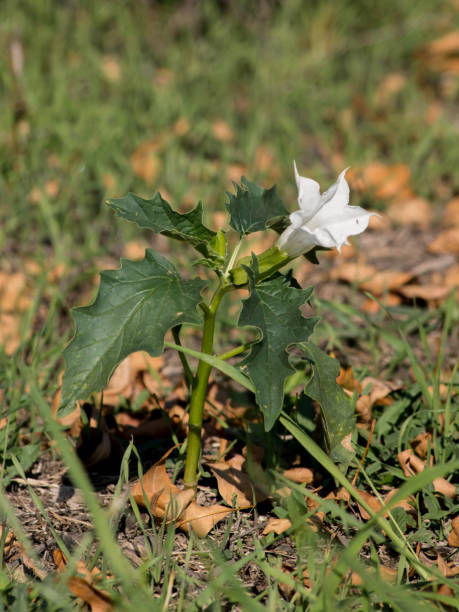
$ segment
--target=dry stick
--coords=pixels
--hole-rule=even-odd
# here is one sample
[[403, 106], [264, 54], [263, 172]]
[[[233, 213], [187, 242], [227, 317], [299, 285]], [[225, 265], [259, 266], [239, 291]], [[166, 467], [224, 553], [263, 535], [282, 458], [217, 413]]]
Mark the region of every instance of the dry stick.
[[356, 482], [357, 479], [364, 462], [369, 449], [376, 422], [376, 419], [373, 419], [371, 425], [368, 440], [357, 471], [352, 481], [352, 486], [355, 486]]

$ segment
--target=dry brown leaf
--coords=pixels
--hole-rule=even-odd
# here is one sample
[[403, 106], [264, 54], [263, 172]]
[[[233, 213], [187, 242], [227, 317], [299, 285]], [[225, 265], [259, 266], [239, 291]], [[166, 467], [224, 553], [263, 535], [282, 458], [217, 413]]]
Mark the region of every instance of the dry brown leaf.
[[226, 169], [226, 174], [227, 178], [231, 181], [239, 184], [241, 181], [241, 177], [247, 175], [247, 168], [240, 164], [230, 164]]
[[427, 456], [429, 448], [432, 449], [432, 433], [425, 432], [417, 435], [414, 439], [410, 441], [410, 444], [417, 455], [423, 459], [425, 459]]
[[[411, 512], [411, 513], [415, 512], [415, 507], [414, 505], [415, 499], [412, 495], [408, 497], [403, 499], [398, 502], [393, 506], [391, 508], [399, 507], [403, 509], [407, 512]], [[384, 500], [385, 505], [389, 503], [392, 498], [398, 493], [398, 488], [394, 488], [385, 495]], [[384, 516], [388, 515], [387, 511]]]
[[358, 422], [357, 425], [358, 427], [363, 425], [368, 428], [370, 423], [372, 419], [372, 414], [371, 409], [372, 403], [371, 399], [369, 395], [362, 395], [357, 399], [356, 406], [356, 410]]
[[[382, 505], [378, 499], [369, 493], [363, 490], [356, 490], [362, 498], [374, 512], [378, 512], [381, 509]], [[359, 510], [361, 515], [364, 520], [369, 520], [372, 516], [358, 503]]]
[[186, 134], [190, 129], [190, 123], [188, 119], [184, 117], [180, 117], [174, 124], [173, 128], [173, 132], [178, 136], [182, 136]]
[[288, 530], [291, 526], [291, 521], [285, 518], [281, 519], [277, 518], [270, 518], [262, 533], [263, 535], [267, 535], [270, 533], [274, 533], [278, 535]]
[[370, 399], [372, 405], [387, 397], [391, 393], [396, 390], [400, 388], [400, 386], [394, 383], [382, 381], [376, 378], [372, 377], [365, 377], [360, 384], [364, 390], [369, 384], [371, 386], [370, 393]]
[[404, 287], [401, 287], [397, 290], [405, 297], [411, 299], [417, 298], [428, 302], [431, 301], [444, 300], [451, 294], [451, 286], [425, 285], [408, 285]]
[[215, 138], [220, 141], [226, 143], [230, 142], [234, 140], [234, 135], [233, 131], [226, 121], [218, 119], [213, 122], [212, 127], [212, 131]]
[[359, 283], [359, 288], [365, 291], [367, 291], [377, 296], [381, 296], [389, 291], [393, 291], [401, 287], [411, 280], [413, 276], [411, 273], [392, 270], [386, 270], [382, 271], [375, 271], [371, 279]]
[[433, 219], [433, 213], [431, 204], [423, 198], [419, 197], [411, 197], [407, 199], [398, 199], [387, 207], [387, 216], [393, 221], [401, 225], [412, 225], [424, 230], [431, 227]]
[[440, 233], [428, 246], [429, 251], [436, 253], [446, 253], [459, 254], [459, 226], [446, 230]]
[[451, 525], [451, 530], [448, 537], [448, 543], [450, 546], [459, 547], [459, 515], [458, 515], [452, 520]]
[[[407, 449], [399, 453], [398, 454], [398, 460], [406, 477], [412, 476], [423, 471], [425, 467], [425, 462], [413, 453], [412, 449]], [[456, 494], [456, 489], [454, 485], [443, 478], [437, 478], [433, 480], [434, 490], [450, 498], [454, 498]]]
[[161, 169], [161, 161], [158, 154], [160, 144], [155, 141], [147, 142], [138, 147], [135, 152], [131, 156], [131, 166], [135, 175], [143, 179], [147, 185], [151, 185], [159, 176]]
[[391, 293], [389, 293], [384, 295], [379, 298], [379, 303], [374, 300], [370, 298], [366, 299], [362, 305], [362, 309], [366, 312], [373, 314], [375, 314], [380, 311], [383, 306], [386, 308], [393, 307], [398, 305], [402, 303], [402, 298], [398, 295]]
[[[81, 418], [81, 402], [76, 402], [75, 407], [71, 412], [63, 417], [57, 417], [57, 415], [60, 403], [61, 392], [61, 388], [60, 386], [53, 399], [52, 408], [52, 412], [54, 417], [60, 425], [70, 430], [69, 433], [72, 437], [76, 437], [80, 435], [83, 426]], [[61, 384], [63, 372], [61, 372], [59, 379]]]
[[[84, 563], [80, 561], [77, 564], [77, 572], [82, 576], [71, 576], [66, 583], [70, 591], [89, 605], [92, 612], [108, 612], [113, 610], [113, 606], [111, 597], [107, 592], [97, 588], [97, 583], [102, 577], [99, 569], [94, 567], [91, 572]], [[67, 564], [65, 557], [59, 549], [53, 550], [53, 558], [59, 572], [65, 571]]]
[[392, 223], [390, 218], [385, 214], [378, 214], [378, 216], [372, 215], [369, 220], [368, 229], [375, 231], [389, 231], [392, 227]]
[[453, 266], [445, 273], [444, 279], [443, 281], [445, 285], [452, 287], [459, 287], [459, 264], [457, 264]]
[[453, 562], [447, 563], [439, 553], [437, 553], [437, 564], [440, 571], [445, 577], [453, 577], [459, 574], [459, 566]]
[[145, 507], [146, 504], [142, 489], [142, 484], [153, 515], [156, 519], [163, 519], [165, 516], [167, 521], [176, 521], [181, 515], [192, 500], [194, 496], [194, 491], [190, 489], [181, 490], [172, 483], [166, 471], [165, 463], [163, 458], [160, 463], [155, 464], [143, 475], [142, 479], [135, 482], [131, 490], [131, 494], [138, 505]]
[[296, 483], [301, 484], [311, 484], [314, 479], [314, 474], [312, 470], [308, 468], [302, 467], [294, 467], [283, 472], [283, 476], [288, 479]]
[[145, 258], [145, 250], [148, 246], [146, 242], [137, 240], [133, 240], [135, 241], [130, 241], [125, 244], [123, 250], [123, 255], [130, 259], [139, 260]]
[[377, 88], [376, 97], [377, 103], [385, 105], [392, 98], [402, 91], [406, 83], [406, 77], [404, 74], [397, 72], [393, 72], [386, 75]]
[[108, 81], [113, 82], [118, 82], [121, 78], [122, 72], [119, 60], [116, 56], [112, 55], [104, 55], [102, 62], [102, 70], [105, 77]]
[[407, 199], [413, 197], [413, 192], [411, 186], [411, 173], [409, 167], [404, 164], [387, 165], [377, 162], [373, 162], [361, 168], [349, 171], [347, 176], [352, 186], [362, 191], [372, 191], [377, 198], [384, 200], [389, 200], [395, 197], [398, 199]]
[[331, 270], [330, 277], [334, 280], [341, 280], [353, 284], [360, 284], [366, 281], [370, 281], [377, 272], [376, 267], [356, 262], [346, 262], [335, 267]]
[[199, 538], [204, 538], [217, 523], [231, 513], [233, 509], [217, 504], [209, 506], [202, 506], [192, 501], [184, 511], [177, 526], [188, 532], [190, 527]]
[[269, 497], [257, 484], [251, 482], [250, 476], [241, 468], [245, 462], [245, 458], [237, 455], [227, 462], [216, 462], [208, 465], [217, 480], [218, 490], [223, 499], [228, 505], [232, 506], [234, 495], [235, 499], [236, 507], [243, 509], [251, 507], [255, 504]]
[[459, 197], [455, 197], [448, 202], [443, 212], [442, 217], [442, 224], [446, 227], [459, 226]]
[[352, 367], [350, 367], [345, 370], [342, 368], [340, 368], [340, 373], [336, 380], [337, 384], [339, 384], [343, 389], [348, 391], [352, 394], [358, 386], [360, 391], [360, 386], [358, 382], [353, 373]]
[[438, 72], [444, 72], [452, 74], [459, 74], [459, 30], [454, 30], [447, 33], [425, 45], [420, 54], [420, 60], [431, 70]]

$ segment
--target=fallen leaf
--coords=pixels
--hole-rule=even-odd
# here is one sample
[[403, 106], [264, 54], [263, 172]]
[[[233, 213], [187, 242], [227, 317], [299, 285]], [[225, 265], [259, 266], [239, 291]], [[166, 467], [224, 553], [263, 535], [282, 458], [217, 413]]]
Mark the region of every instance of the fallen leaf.
[[406, 285], [408, 286], [401, 287], [397, 290], [405, 297], [411, 299], [418, 298], [416, 299], [421, 299], [427, 302], [432, 301], [441, 301], [446, 299], [451, 294], [451, 286], [425, 285]]
[[291, 521], [286, 518], [278, 519], [280, 518], [270, 518], [262, 533], [263, 535], [267, 535], [270, 533], [274, 533], [278, 535], [288, 530], [291, 526]]
[[212, 132], [216, 139], [222, 142], [228, 143], [234, 140], [234, 134], [231, 128], [228, 123], [221, 119], [218, 119], [213, 122], [212, 127]]
[[340, 375], [336, 378], [336, 382], [345, 390], [350, 391], [352, 396], [355, 389], [360, 387], [358, 380], [355, 378], [352, 367], [346, 369], [340, 368]]
[[[100, 570], [94, 567], [91, 572], [82, 561], [77, 563], [77, 571], [79, 575], [70, 577], [67, 582], [67, 586], [72, 593], [84, 601], [90, 608], [92, 612], [108, 612], [114, 609], [111, 597], [107, 592], [98, 588], [97, 583], [102, 577]], [[67, 566], [67, 562], [60, 549], [53, 550], [53, 558], [59, 572], [64, 572]]]
[[384, 200], [389, 200], [395, 197], [398, 199], [407, 199], [413, 196], [413, 191], [411, 187], [411, 172], [408, 166], [404, 164], [385, 165], [379, 162], [372, 162], [361, 168], [357, 168], [348, 174], [351, 185], [362, 191], [372, 191], [377, 198]]
[[180, 117], [174, 124], [173, 128], [173, 132], [178, 136], [182, 136], [187, 133], [190, 129], [190, 123], [188, 119], [184, 117]]
[[376, 94], [375, 98], [378, 104], [386, 105], [388, 101], [402, 91], [406, 84], [406, 77], [404, 74], [397, 72], [393, 72], [386, 75], [377, 88]]
[[159, 176], [161, 169], [161, 161], [158, 155], [160, 145], [157, 141], [152, 141], [141, 144], [131, 156], [131, 166], [134, 174], [144, 180], [146, 184], [151, 185]]
[[396, 290], [403, 286], [411, 280], [413, 276], [412, 273], [393, 270], [385, 270], [381, 271], [375, 271], [371, 279], [359, 282], [359, 288], [365, 291], [368, 291], [376, 296], [380, 296], [390, 291]]
[[385, 382], [373, 377], [365, 377], [361, 382], [362, 389], [364, 389], [368, 386], [371, 386], [369, 395], [372, 405], [387, 397], [391, 393], [396, 390], [401, 386], [394, 383], [389, 382]]
[[429, 251], [436, 253], [446, 253], [459, 254], [459, 226], [446, 230], [440, 233], [428, 246]]
[[380, 311], [383, 307], [387, 308], [394, 307], [402, 303], [402, 299], [400, 296], [393, 293], [387, 293], [380, 297], [378, 302], [373, 299], [368, 298], [362, 305], [362, 309], [366, 312], [373, 314], [375, 314]]
[[424, 432], [417, 435], [410, 443], [414, 451], [417, 455], [423, 459], [426, 459], [429, 449], [432, 450], [433, 446], [433, 441], [431, 433]]
[[448, 537], [448, 543], [450, 546], [459, 547], [459, 515], [458, 515], [452, 520], [451, 525], [451, 530]]
[[[425, 469], [425, 462], [413, 453], [412, 449], [406, 449], [398, 454], [398, 460], [406, 477], [409, 477], [415, 474], [420, 473]], [[433, 480], [434, 490], [448, 497], [453, 498], [456, 496], [456, 487], [445, 479], [443, 478], [437, 478]]]
[[339, 265], [331, 270], [330, 277], [334, 280], [339, 280], [358, 285], [366, 281], [370, 281], [373, 276], [377, 271], [374, 266], [356, 262], [347, 262]]
[[433, 213], [431, 204], [423, 198], [419, 197], [412, 197], [405, 199], [401, 199], [397, 198], [395, 202], [391, 203], [388, 207], [386, 213], [391, 220], [401, 225], [410, 225], [418, 227], [425, 230], [431, 227], [433, 220]]
[[[363, 490], [355, 489], [367, 504], [374, 512], [378, 512], [382, 506], [381, 502], [375, 497], [369, 493]], [[361, 515], [364, 520], [369, 520], [372, 516], [358, 503], [359, 510]]]
[[133, 260], [142, 259], [145, 257], [145, 250], [149, 244], [143, 241], [134, 240], [136, 241], [131, 241], [125, 244], [123, 250], [123, 255], [129, 259], [135, 259]]
[[459, 287], [459, 264], [455, 264], [457, 265], [452, 266], [445, 274], [443, 281], [445, 285], [452, 287]]
[[233, 505], [234, 496], [236, 507], [243, 509], [251, 507], [255, 504], [269, 497], [256, 483], [252, 483], [248, 473], [241, 468], [245, 463], [245, 458], [237, 455], [227, 462], [215, 462], [208, 465], [217, 480], [218, 490], [223, 499], [229, 506]]
[[113, 82], [118, 82], [121, 78], [122, 73], [120, 64], [119, 60], [116, 56], [112, 55], [104, 55], [102, 62], [102, 70], [105, 77], [108, 81]]
[[144, 474], [142, 478], [136, 481], [131, 489], [131, 493], [135, 501], [139, 506], [146, 507], [147, 505], [142, 489], [142, 486], [154, 517], [159, 520], [165, 518], [168, 522], [178, 520], [181, 515], [192, 500], [195, 492], [191, 489], [180, 489], [172, 483], [166, 471], [165, 463], [163, 458], [160, 463], [155, 464]]
[[454, 75], [459, 73], [459, 30], [453, 30], [432, 41], [424, 46], [420, 53], [420, 61], [431, 70], [438, 72], [446, 72]]
[[314, 479], [314, 474], [312, 470], [308, 468], [302, 467], [295, 467], [284, 471], [283, 474], [284, 477], [296, 483], [301, 484], [311, 484]]
[[[399, 507], [403, 509], [407, 512], [416, 513], [415, 504], [415, 499], [413, 496], [409, 496], [401, 500], [391, 507], [391, 511], [393, 507], [394, 508]], [[385, 495], [384, 500], [385, 505], [389, 503], [392, 498], [398, 493], [398, 488], [394, 488]], [[385, 512], [383, 516], [387, 516], [389, 512]]]
[[459, 566], [453, 562], [449, 563], [445, 561], [441, 555], [437, 551], [437, 564], [440, 571], [445, 577], [453, 577], [459, 574]]
[[443, 212], [441, 220], [443, 225], [446, 227], [459, 226], [459, 197], [455, 197], [448, 202]]
[[357, 400], [356, 405], [356, 409], [357, 417], [358, 421], [357, 426], [363, 426], [368, 427], [372, 419], [372, 415], [371, 410], [372, 404], [371, 399], [369, 395], [361, 395]]
[[202, 506], [192, 501], [187, 507], [181, 516], [177, 526], [188, 532], [190, 527], [199, 538], [204, 538], [217, 523], [231, 513], [233, 509], [217, 504], [209, 506]]

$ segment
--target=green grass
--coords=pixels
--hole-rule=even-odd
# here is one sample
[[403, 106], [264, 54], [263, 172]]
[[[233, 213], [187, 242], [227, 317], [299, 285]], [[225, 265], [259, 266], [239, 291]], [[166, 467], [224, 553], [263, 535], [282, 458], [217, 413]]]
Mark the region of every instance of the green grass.
[[[269, 536], [253, 542], [249, 553], [236, 528], [250, 530], [254, 513], [231, 517], [222, 547], [213, 539], [190, 539], [184, 555], [176, 556], [172, 526], [142, 527], [147, 555], [138, 569], [124, 558], [116, 542], [116, 525], [130, 510], [102, 509], [65, 436], [50, 415], [49, 406], [57, 388], [63, 348], [73, 333], [68, 310], [88, 291], [100, 257], [118, 257], [126, 240], [147, 235], [115, 219], [103, 200], [132, 190], [147, 197], [159, 188], [169, 192], [171, 205], [184, 210], [201, 198], [210, 211], [224, 210], [225, 191], [231, 188], [228, 166], [244, 166], [249, 179], [267, 186], [276, 181], [283, 199], [292, 210], [296, 199], [291, 160], [322, 184], [331, 183], [342, 166], [378, 161], [408, 164], [416, 193], [430, 199], [437, 210], [459, 190], [457, 132], [451, 120], [459, 89], [457, 78], [439, 99], [442, 77], [423, 72], [417, 53], [424, 44], [459, 25], [459, 16], [450, 2], [370, 1], [233, 3], [76, 2], [2, 0], [0, 10], [0, 250], [6, 271], [21, 271], [26, 260], [38, 261], [43, 272], [33, 284], [33, 300], [22, 316], [21, 344], [12, 356], [0, 349], [1, 414], [9, 423], [0, 430], [1, 468], [0, 518], [12, 530], [37, 568], [43, 564], [5, 493], [16, 479], [27, 475], [42, 455], [44, 439], [56, 444], [74, 483], [82, 492], [93, 526], [69, 557], [69, 576], [79, 559], [111, 571], [101, 584], [113, 595], [118, 610], [308, 610], [435, 609], [458, 606], [437, 590], [445, 583], [457, 594], [457, 584], [422, 565], [415, 580], [410, 575], [411, 553], [418, 544], [445, 542], [451, 518], [458, 514], [457, 502], [434, 495], [432, 481], [440, 472], [452, 481], [457, 473], [457, 364], [445, 399], [440, 396], [440, 385], [452, 367], [451, 348], [457, 341], [458, 308], [452, 299], [434, 310], [402, 306], [370, 316], [363, 313], [353, 303], [315, 299], [315, 307], [324, 320], [316, 329], [315, 341], [345, 357], [351, 344], [371, 357], [364, 364], [352, 363], [357, 377], [405, 378], [392, 406], [376, 408], [373, 440], [357, 484], [359, 488], [406, 487], [416, 497], [415, 518], [396, 508], [383, 525], [379, 516], [362, 523], [355, 506], [317, 498], [326, 514], [324, 528], [343, 537], [343, 542], [312, 530], [305, 520], [314, 514], [305, 504], [311, 490], [297, 484], [288, 498], [274, 497], [272, 514], [292, 521], [289, 536], [299, 560], [289, 573], [284, 567], [283, 536]], [[5, 564], [0, 571], [0, 610], [67, 610], [76, 608], [63, 577], [13, 574]], [[273, 483], [284, 484], [278, 470], [294, 443], [297, 453], [310, 452], [323, 473], [325, 490], [344, 477], [297, 431], [290, 442], [279, 425], [271, 439], [279, 450], [270, 467]], [[406, 480], [395, 455], [422, 431], [431, 431], [436, 469]], [[150, 185], [134, 174], [129, 158], [145, 141], [157, 142], [158, 176]], [[377, 87], [393, 71], [406, 76], [406, 86], [388, 105], [381, 106]], [[382, 581], [375, 570], [388, 537], [387, 556], [400, 561], [395, 585]], [[222, 143], [212, 133], [212, 123], [223, 118], [234, 133], [233, 141]], [[440, 99], [446, 114], [431, 126], [425, 118], [430, 102]], [[108, 55], [119, 64], [120, 80], [105, 78], [102, 63]], [[66, 273], [56, 282], [48, 283], [45, 272], [57, 263], [66, 264]], [[354, 436], [357, 462], [362, 457], [369, 433], [360, 429]], [[262, 170], [256, 159], [260, 145], [272, 153], [272, 166]], [[17, 74], [11, 69], [11, 49], [23, 49], [24, 64]], [[33, 197], [51, 181], [59, 182], [58, 194]], [[173, 131], [177, 119], [188, 119], [191, 128], [183, 135]], [[249, 569], [264, 576], [260, 591], [252, 588]], [[440, 336], [438, 353], [433, 355], [427, 338], [434, 333]], [[115, 498], [128, 479], [127, 454]], [[393, 551], [390, 534], [406, 545], [401, 554]], [[362, 576], [362, 588], [350, 584], [350, 569]], [[445, 411], [446, 429], [440, 429], [438, 412]], [[312, 586], [305, 588], [302, 573], [307, 568]], [[348, 485], [356, 471], [354, 464], [342, 484]], [[369, 194], [363, 205], [381, 206]], [[205, 572], [191, 572], [198, 560]], [[56, 547], [66, 548], [56, 531]], [[109, 175], [114, 186], [105, 187]]]

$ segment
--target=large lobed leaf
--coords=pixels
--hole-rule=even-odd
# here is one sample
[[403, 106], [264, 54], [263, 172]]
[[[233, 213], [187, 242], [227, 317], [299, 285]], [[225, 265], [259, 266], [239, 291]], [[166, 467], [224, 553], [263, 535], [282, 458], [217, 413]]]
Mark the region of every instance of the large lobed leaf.
[[[281, 275], [256, 285], [256, 271], [246, 268], [249, 279], [250, 295], [244, 302], [238, 323], [239, 326], [249, 325], [258, 327], [262, 334], [262, 339], [252, 346], [251, 352], [241, 363], [241, 370], [249, 376], [256, 388], [256, 400], [263, 412], [266, 432], [272, 428], [282, 409], [285, 379], [292, 374], [293, 368], [290, 364], [286, 349], [291, 345], [306, 341], [312, 333], [317, 318], [304, 318], [299, 308], [309, 299], [313, 288], [303, 289], [290, 286], [290, 278]], [[256, 270], [256, 259], [253, 264]]]
[[338, 361], [330, 357], [315, 345], [310, 342], [299, 345], [312, 365], [314, 376], [305, 389], [305, 394], [320, 404], [329, 455], [334, 462], [343, 464], [344, 469], [348, 466], [353, 454], [350, 442], [350, 436], [354, 428], [354, 411], [351, 403], [341, 387], [337, 384], [336, 379], [339, 374], [340, 369]]
[[227, 206], [231, 216], [230, 221], [230, 226], [242, 235], [268, 229], [281, 222], [289, 213], [277, 194], [275, 185], [269, 189], [264, 189], [242, 177], [241, 185], [235, 184], [235, 194], [228, 193], [229, 199]]
[[215, 249], [217, 241], [217, 233], [202, 224], [202, 202], [198, 203], [194, 209], [187, 213], [182, 214], [173, 210], [166, 200], [158, 193], [151, 199], [145, 199], [130, 192], [126, 197], [108, 199], [107, 204], [115, 211], [117, 215], [142, 227], [175, 239], [189, 243], [208, 260], [223, 263], [223, 258]]
[[196, 307], [201, 300], [201, 292], [207, 282], [198, 279], [182, 280], [174, 266], [166, 259], [148, 248], [142, 261], [122, 260], [122, 268], [102, 272], [99, 291], [95, 302], [90, 306], [78, 308], [73, 311], [76, 324], [75, 336], [64, 352], [66, 363], [61, 400], [60, 415], [70, 410], [74, 401], [86, 398], [90, 393], [104, 388], [116, 366], [132, 352], [143, 350], [154, 356], [162, 353], [165, 333], [171, 328], [181, 323], [198, 324], [202, 321]]

